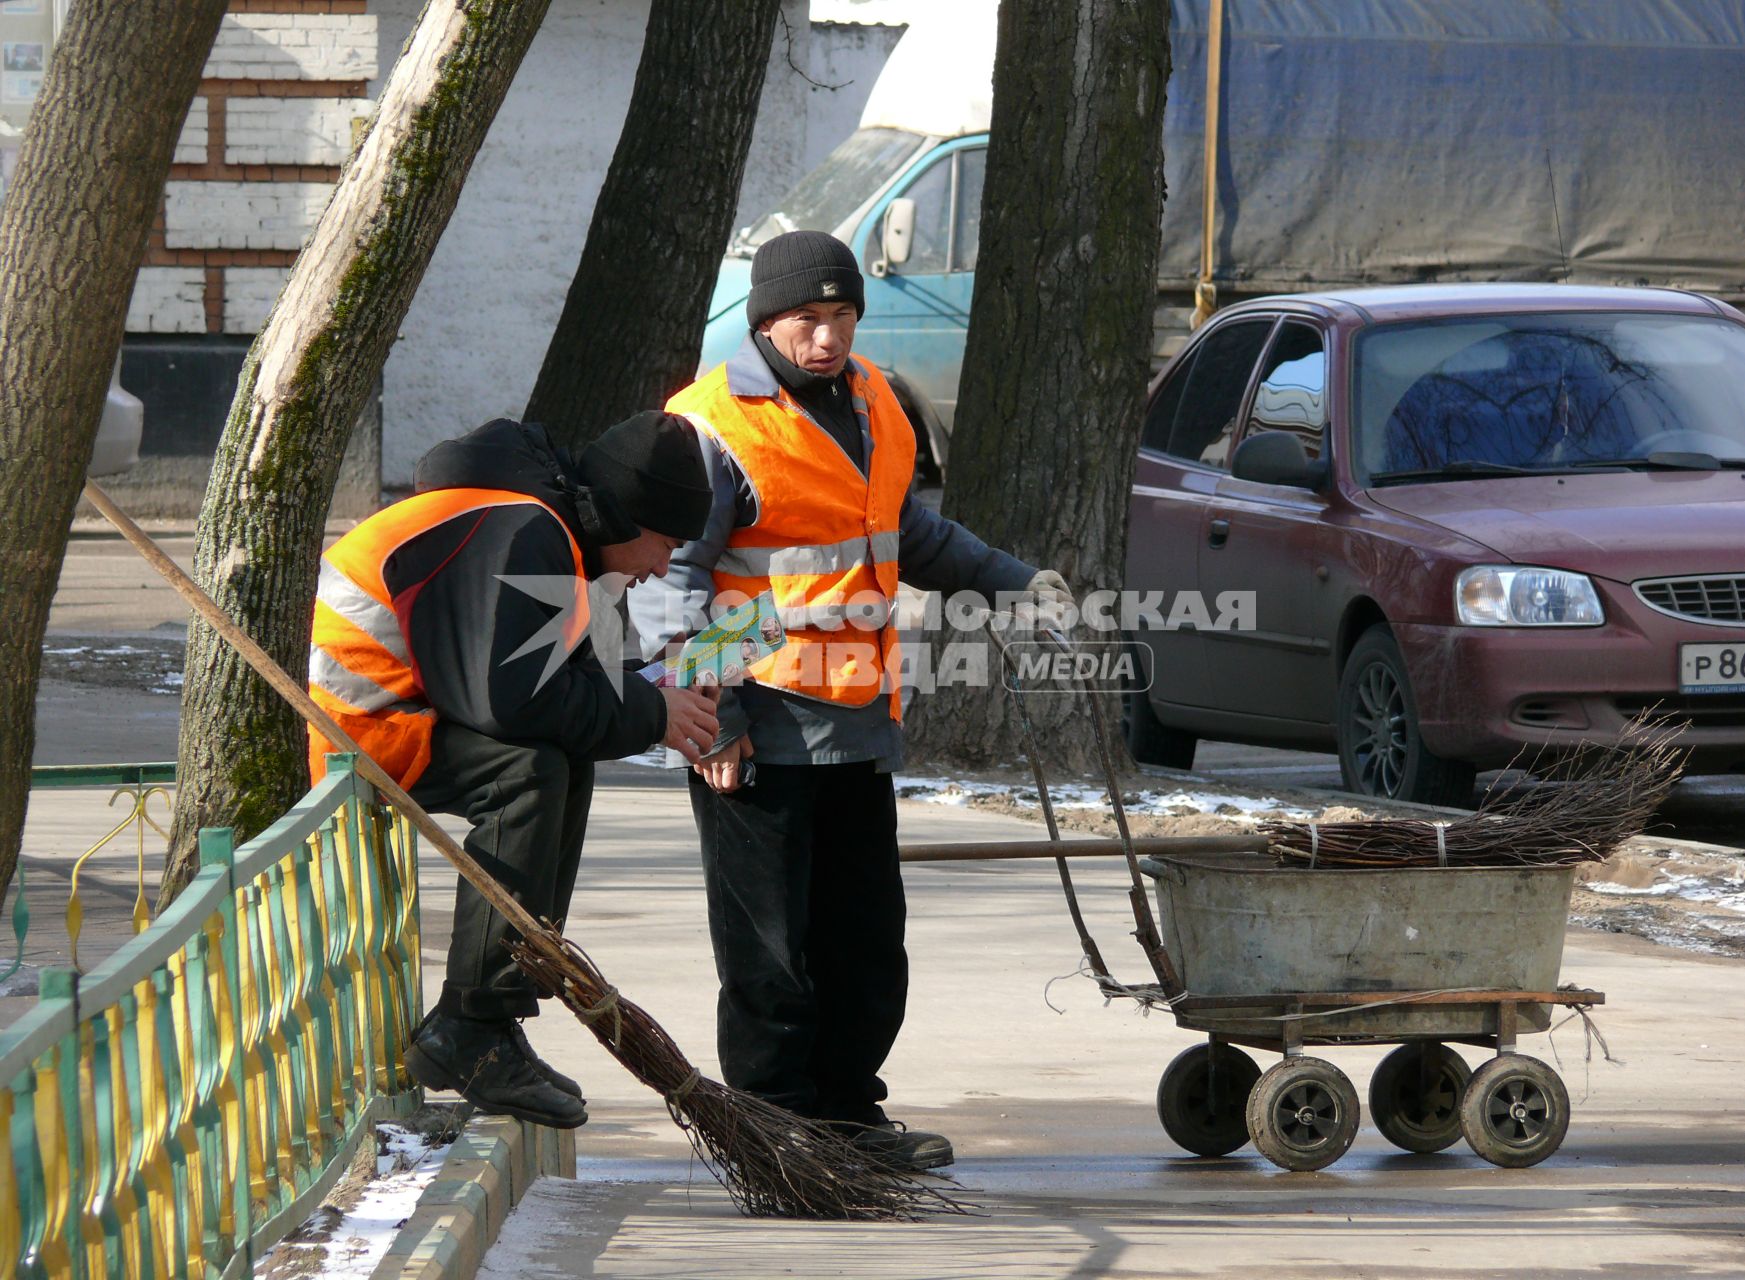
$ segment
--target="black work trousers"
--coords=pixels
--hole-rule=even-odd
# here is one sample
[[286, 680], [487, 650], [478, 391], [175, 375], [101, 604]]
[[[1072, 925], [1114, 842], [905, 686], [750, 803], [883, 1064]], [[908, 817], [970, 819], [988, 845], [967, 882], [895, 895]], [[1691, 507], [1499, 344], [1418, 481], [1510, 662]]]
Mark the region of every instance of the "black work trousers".
[[[531, 915], [562, 925], [574, 887], [594, 785], [594, 763], [573, 758], [550, 742], [500, 741], [453, 723], [439, 721], [434, 733], [431, 762], [410, 793], [426, 809], [465, 817], [472, 824], [463, 846]], [[537, 1013], [536, 988], [510, 957], [505, 941], [520, 934], [463, 878], [457, 891], [445, 986], [439, 1007], [461, 1016], [490, 1019], [527, 1017]]]
[[691, 773], [691, 799], [700, 834], [710, 928], [721, 989], [718, 1004], [718, 1051], [725, 1082], [809, 1117], [876, 1124], [887, 1089], [878, 1074], [902, 1024], [909, 976], [903, 942], [906, 912], [896, 840], [896, 813], [892, 778], [867, 763], [797, 766], [758, 764], [755, 784], [722, 796]]

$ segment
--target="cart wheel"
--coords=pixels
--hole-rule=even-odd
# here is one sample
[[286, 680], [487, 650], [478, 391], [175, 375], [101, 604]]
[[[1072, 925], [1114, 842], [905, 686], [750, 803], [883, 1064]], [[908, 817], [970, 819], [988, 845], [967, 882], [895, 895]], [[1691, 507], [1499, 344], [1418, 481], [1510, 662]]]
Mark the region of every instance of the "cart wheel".
[[1473, 1152], [1491, 1163], [1506, 1167], [1526, 1167], [1539, 1163], [1558, 1149], [1568, 1129], [1569, 1101], [1565, 1086], [1553, 1069], [1531, 1056], [1510, 1053], [1491, 1059], [1472, 1073], [1460, 1105], [1460, 1127]]
[[1298, 1057], [1283, 1060], [1264, 1073], [1249, 1096], [1246, 1112], [1247, 1128], [1256, 1148], [1273, 1163], [1292, 1171], [1312, 1171], [1328, 1166], [1346, 1152], [1354, 1140], [1359, 1120], [1358, 1096], [1348, 1077], [1331, 1063], [1316, 1058]]
[[1245, 1117], [1247, 1100], [1262, 1071], [1250, 1055], [1228, 1045], [1200, 1043], [1182, 1052], [1171, 1062], [1161, 1077], [1157, 1093], [1158, 1116], [1168, 1136], [1178, 1145], [1195, 1155], [1211, 1157], [1225, 1156], [1247, 1144], [1249, 1134]]
[[1369, 1113], [1378, 1130], [1390, 1143], [1412, 1153], [1433, 1153], [1453, 1145], [1461, 1136], [1460, 1103], [1464, 1087], [1472, 1072], [1462, 1058], [1440, 1043], [1407, 1044], [1388, 1054], [1377, 1067], [1369, 1088]]

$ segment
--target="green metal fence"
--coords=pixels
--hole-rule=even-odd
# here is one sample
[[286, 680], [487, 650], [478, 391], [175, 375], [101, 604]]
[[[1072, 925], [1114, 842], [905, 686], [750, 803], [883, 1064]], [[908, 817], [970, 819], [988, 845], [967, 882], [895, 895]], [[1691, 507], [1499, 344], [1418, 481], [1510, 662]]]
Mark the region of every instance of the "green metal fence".
[[299, 1224], [339, 1177], [378, 1119], [408, 1113], [418, 1101], [402, 1057], [420, 1002], [416, 846], [412, 829], [381, 804], [346, 756], [335, 756], [325, 779], [275, 825], [238, 850], [226, 830], [202, 832], [200, 873], [162, 916], [92, 972], [44, 970], [38, 1006], [0, 1035], [0, 1275], [88, 1277], [232, 1276], [250, 1274], [255, 1255]]

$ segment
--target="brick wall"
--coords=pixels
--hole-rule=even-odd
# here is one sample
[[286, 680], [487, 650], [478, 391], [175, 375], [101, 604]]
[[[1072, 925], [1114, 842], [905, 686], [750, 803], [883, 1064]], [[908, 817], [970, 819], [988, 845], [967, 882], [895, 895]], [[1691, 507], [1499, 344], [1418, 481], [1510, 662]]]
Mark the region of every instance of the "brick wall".
[[381, 73], [376, 15], [367, 12], [365, 0], [232, 0], [176, 151], [162, 210], [154, 228], [129, 313], [129, 333], [253, 334], [259, 329], [302, 244], [329, 200], [357, 129], [373, 110], [368, 83]]

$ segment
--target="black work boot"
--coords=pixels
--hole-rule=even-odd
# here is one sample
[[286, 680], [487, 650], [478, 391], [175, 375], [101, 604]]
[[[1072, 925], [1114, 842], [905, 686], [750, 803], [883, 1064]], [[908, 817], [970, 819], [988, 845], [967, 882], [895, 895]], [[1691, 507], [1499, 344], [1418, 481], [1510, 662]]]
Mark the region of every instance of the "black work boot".
[[581, 1098], [558, 1087], [537, 1069], [536, 1060], [525, 1054], [510, 1031], [517, 1028], [512, 1020], [476, 1020], [433, 1010], [415, 1032], [406, 1057], [406, 1066], [415, 1080], [427, 1088], [454, 1090], [481, 1112], [506, 1115], [555, 1128], [572, 1129], [584, 1124], [589, 1116]]
[[954, 1152], [951, 1142], [941, 1134], [910, 1129], [898, 1122], [885, 1120], [870, 1124], [839, 1122], [835, 1125], [848, 1139], [851, 1145], [895, 1168], [911, 1172], [919, 1172], [948, 1166], [954, 1163]]
[[558, 1071], [540, 1058], [531, 1045], [520, 1022], [516, 1020], [509, 1023], [508, 1032], [517, 1047], [537, 1072], [559, 1089], [585, 1102], [584, 1094], [576, 1081]]

